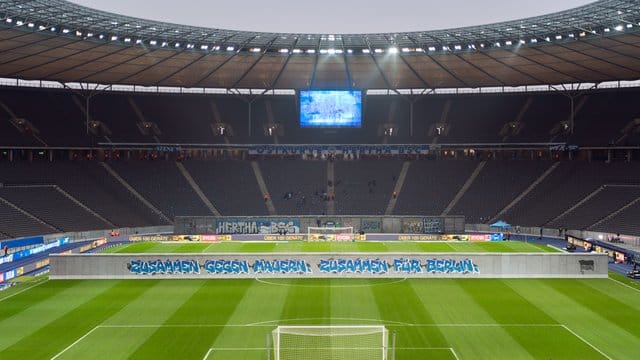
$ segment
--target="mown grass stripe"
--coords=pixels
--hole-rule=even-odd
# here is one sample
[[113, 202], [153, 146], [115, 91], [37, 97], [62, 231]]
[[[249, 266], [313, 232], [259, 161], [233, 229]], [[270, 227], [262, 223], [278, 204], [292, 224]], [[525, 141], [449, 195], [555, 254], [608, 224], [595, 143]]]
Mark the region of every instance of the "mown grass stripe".
[[257, 252], [272, 252], [276, 253], [291, 252], [361, 252], [365, 253], [374, 252], [542, 252], [555, 251], [554, 249], [515, 241], [493, 242], [410, 242], [397, 241], [393, 242], [305, 242], [301, 241], [281, 242], [248, 242], [228, 241], [217, 243], [136, 243], [123, 246], [119, 248], [107, 250], [120, 253], [171, 252], [217, 253], [240, 252], [250, 253]]
[[[36, 296], [32, 299], [24, 298], [19, 301], [7, 302], [6, 307], [0, 307], [0, 312], [3, 316], [0, 322], [0, 344], [0, 350], [5, 349], [50, 323], [61, 317], [66, 316], [66, 314], [98, 294], [108, 289], [108, 282], [102, 286], [74, 281], [64, 281], [60, 282], [51, 282], [46, 285], [46, 290], [34, 289], [35, 295], [47, 290], [51, 295], [46, 297]], [[26, 328], [25, 323], [31, 325]], [[7, 316], [10, 312], [13, 315]]]
[[[628, 359], [635, 358], [640, 350], [639, 333], [632, 334], [617, 326], [618, 321], [624, 321], [625, 316], [621, 314], [620, 320], [612, 323], [599, 314], [600, 306], [609, 306], [595, 303], [588, 294], [581, 298], [575, 299], [559, 291], [555, 290], [552, 284], [557, 283], [558, 287], [577, 280], [551, 279], [544, 280], [520, 279], [511, 279], [506, 282], [510, 287], [528, 299], [544, 312], [576, 333], [612, 358], [619, 359]], [[581, 352], [586, 358], [593, 357], [598, 357], [585, 343], [574, 345], [572, 349], [567, 342], [567, 356], [577, 357]]]
[[549, 284], [552, 288], [577, 302], [584, 301], [585, 298], [589, 298], [588, 306], [593, 307], [597, 307], [599, 315], [632, 334], [636, 334], [640, 333], [640, 311], [635, 307], [630, 306], [621, 301], [616, 298], [585, 284], [583, 280], [579, 281], [550, 281]]
[[[383, 319], [409, 323], [422, 323], [427, 324], [431, 323], [435, 324], [433, 317], [424, 305], [411, 282], [407, 281], [384, 286], [371, 287], [380, 314]], [[390, 324], [389, 328], [392, 332], [397, 330], [397, 347], [450, 347], [440, 328], [435, 326], [422, 328], [418, 330], [406, 327], [395, 327]], [[401, 352], [397, 354], [398, 358], [404, 358], [405, 356]]]
[[[164, 324], [187, 324], [192, 325], [216, 323], [226, 323], [242, 299], [253, 280], [208, 280], [176, 310], [168, 317]], [[131, 358], [147, 359], [152, 358], [199, 359], [208, 350], [209, 346], [221, 332], [223, 328], [209, 328], [187, 327], [173, 328], [164, 327], [156, 328], [146, 341], [139, 345], [134, 352], [127, 355]], [[149, 319], [150, 324], [154, 319]]]
[[[294, 324], [309, 325], [319, 324], [328, 325], [332, 324], [329, 318], [331, 315], [331, 303], [330, 298], [331, 294], [331, 290], [329, 286], [331, 283], [330, 279], [317, 279], [313, 280], [305, 279], [289, 279], [290, 285], [280, 318], [283, 320], [283, 324], [296, 325]], [[310, 283], [320, 286], [314, 287], [303, 286]]]
[[[458, 351], [463, 358], [483, 358], [487, 359], [498, 358], [501, 353], [508, 353], [520, 356], [527, 356], [527, 351], [518, 343], [514, 340], [502, 326], [506, 326], [495, 322], [491, 315], [484, 309], [466, 292], [461, 287], [458, 280], [450, 279], [411, 279], [412, 283], [425, 308], [429, 310], [434, 320], [439, 326], [448, 343]], [[469, 319], [473, 319], [477, 323], [485, 325], [468, 324]], [[460, 326], [446, 326], [446, 324], [460, 324]], [[496, 346], [485, 346], [487, 341]], [[483, 328], [479, 331], [474, 331], [473, 328]]]
[[[474, 300], [480, 306], [498, 323], [544, 323], [553, 324], [557, 322], [508, 286], [502, 280], [492, 279], [470, 279], [466, 280], [457, 280], [460, 285]], [[549, 350], [539, 344], [542, 335], [549, 332], [549, 328], [539, 327], [504, 327], [505, 331], [533, 358], [544, 358], [549, 355]]]
[[[272, 285], [253, 281], [244, 296], [227, 321], [228, 324], [248, 324], [254, 322], [260, 322], [271, 321], [279, 319], [283, 309], [288, 292], [288, 288], [284, 286]], [[226, 326], [210, 345], [215, 348], [228, 347], [267, 347], [267, 337], [271, 337], [271, 332], [278, 324], [274, 323], [270, 326], [252, 326], [248, 327], [234, 326]], [[238, 351], [234, 353], [237, 356], [247, 355], [249, 354]], [[263, 355], [266, 359], [266, 349]]]
[[83, 282], [82, 285], [97, 287], [100, 291], [97, 295], [85, 301], [70, 311], [25, 337], [0, 353], [0, 358], [7, 359], [31, 359], [50, 358], [58, 353], [82, 336], [121, 309], [128, 303], [139, 296], [151, 287], [155, 283], [152, 281], [94, 281], [90, 282]]

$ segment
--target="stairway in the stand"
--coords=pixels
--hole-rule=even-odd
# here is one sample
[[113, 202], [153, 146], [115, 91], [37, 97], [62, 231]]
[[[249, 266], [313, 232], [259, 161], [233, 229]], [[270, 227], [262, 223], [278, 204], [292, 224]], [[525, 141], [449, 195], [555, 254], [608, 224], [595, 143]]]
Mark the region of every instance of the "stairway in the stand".
[[100, 165], [112, 176], [132, 194], [146, 206], [154, 213], [167, 222], [173, 225], [173, 221], [170, 219], [156, 207], [152, 204], [146, 199], [121, 177], [111, 166], [104, 162], [101, 162]]
[[486, 164], [486, 161], [481, 161], [477, 166], [473, 172], [466, 181], [455, 196], [448, 205], [443, 211], [441, 216], [449, 215], [447, 214], [454, 208], [457, 203], [464, 195], [469, 188], [482, 170]]
[[251, 162], [251, 163], [257, 182], [262, 193], [265, 197], [265, 204], [267, 208], [270, 215], [276, 215], [276, 210], [265, 182], [260, 169], [259, 165], [256, 160]]
[[400, 173], [398, 177], [386, 209], [385, 215], [392, 215], [397, 201], [397, 197], [400, 193], [404, 184], [411, 162], [405, 161], [402, 166]]
[[505, 214], [512, 208], [521, 200], [531, 192], [534, 188], [548, 177], [560, 164], [560, 162], [555, 162], [526, 189], [494, 216], [490, 221], [491, 224], [496, 221]]
[[220, 212], [219, 212], [211, 202], [205, 195], [200, 187], [195, 181], [191, 175], [181, 162], [175, 162], [176, 165], [180, 172], [190, 185], [194, 191], [205, 205], [209, 209], [213, 215], [217, 216], [221, 216]]
[[327, 161], [327, 194], [328, 198], [326, 200], [327, 205], [326, 210], [326, 215], [335, 215], [335, 202], [334, 198], [335, 194], [335, 167], [333, 161]]

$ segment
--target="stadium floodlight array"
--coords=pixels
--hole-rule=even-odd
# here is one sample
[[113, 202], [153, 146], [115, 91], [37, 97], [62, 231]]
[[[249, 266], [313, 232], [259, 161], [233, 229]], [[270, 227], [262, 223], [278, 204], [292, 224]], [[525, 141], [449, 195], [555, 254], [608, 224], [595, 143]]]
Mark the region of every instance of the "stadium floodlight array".
[[389, 337], [388, 331], [383, 325], [331, 325], [327, 326], [279, 326], [272, 331], [274, 360], [318, 360], [322, 359], [351, 360], [387, 360], [389, 352]]
[[354, 238], [353, 227], [308, 227], [308, 231], [307, 238], [308, 241], [352, 241]]

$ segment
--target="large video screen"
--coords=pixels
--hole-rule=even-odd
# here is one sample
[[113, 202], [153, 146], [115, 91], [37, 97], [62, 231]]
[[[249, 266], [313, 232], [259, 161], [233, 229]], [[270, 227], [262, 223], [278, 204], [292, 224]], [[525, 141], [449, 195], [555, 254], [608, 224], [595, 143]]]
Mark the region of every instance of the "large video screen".
[[322, 127], [326, 128], [347, 127], [361, 127], [362, 121], [362, 92], [359, 90], [304, 90], [300, 92], [300, 127]]

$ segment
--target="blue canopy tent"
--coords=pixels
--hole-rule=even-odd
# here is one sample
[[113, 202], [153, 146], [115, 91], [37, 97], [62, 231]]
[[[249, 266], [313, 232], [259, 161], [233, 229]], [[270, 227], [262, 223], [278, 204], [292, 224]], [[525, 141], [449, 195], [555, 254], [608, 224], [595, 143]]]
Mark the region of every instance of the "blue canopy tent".
[[505, 229], [513, 227], [508, 223], [502, 220], [500, 220], [488, 226], [495, 228]]

